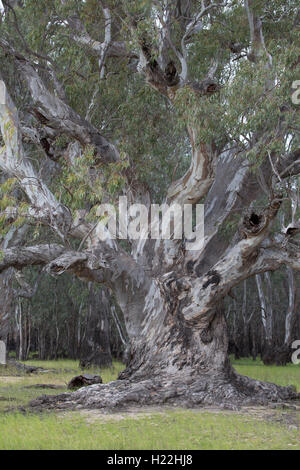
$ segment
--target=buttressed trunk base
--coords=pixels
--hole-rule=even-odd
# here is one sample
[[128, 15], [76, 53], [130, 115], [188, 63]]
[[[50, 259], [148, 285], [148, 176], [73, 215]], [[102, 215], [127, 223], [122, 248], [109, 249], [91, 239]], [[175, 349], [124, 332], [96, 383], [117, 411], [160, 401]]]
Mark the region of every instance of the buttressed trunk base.
[[30, 403], [33, 408], [100, 408], [116, 409], [132, 405], [136, 406], [170, 404], [192, 407], [202, 405], [222, 406], [232, 409], [242, 405], [257, 404], [266, 405], [271, 402], [295, 399], [300, 396], [290, 387], [283, 387], [254, 380], [237, 374], [229, 362], [227, 332], [223, 310], [220, 304], [210, 316], [211, 321], [208, 327], [204, 329], [190, 324], [184, 320], [177, 305], [173, 305], [171, 299], [164, 298], [158, 294], [154, 295], [150, 288], [152, 302], [144, 305], [149, 309], [145, 317], [145, 325], [131, 342], [131, 358], [128, 365], [116, 381], [106, 384], [99, 384], [83, 388], [74, 393], [48, 397], [42, 396]]

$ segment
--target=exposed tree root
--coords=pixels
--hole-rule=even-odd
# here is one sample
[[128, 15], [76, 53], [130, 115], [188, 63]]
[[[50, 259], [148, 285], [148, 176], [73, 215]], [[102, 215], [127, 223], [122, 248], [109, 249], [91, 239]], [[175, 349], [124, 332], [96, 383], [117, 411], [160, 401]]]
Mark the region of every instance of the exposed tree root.
[[119, 380], [106, 384], [98, 384], [82, 388], [73, 393], [66, 393], [54, 396], [48, 396], [44, 395], [32, 401], [29, 405], [31, 409], [103, 409], [114, 410], [133, 406], [158, 405], [167, 404], [191, 407], [202, 405], [219, 406], [223, 408], [234, 409], [247, 405], [262, 405], [267, 406], [271, 404], [285, 402], [293, 400], [300, 403], [300, 394], [295, 392], [294, 387], [282, 387], [274, 384], [258, 381], [236, 374], [229, 380], [221, 376], [213, 377], [207, 374], [197, 378], [191, 377], [183, 382], [182, 377], [177, 379], [158, 378], [145, 380], [138, 382], [132, 382], [128, 380]]

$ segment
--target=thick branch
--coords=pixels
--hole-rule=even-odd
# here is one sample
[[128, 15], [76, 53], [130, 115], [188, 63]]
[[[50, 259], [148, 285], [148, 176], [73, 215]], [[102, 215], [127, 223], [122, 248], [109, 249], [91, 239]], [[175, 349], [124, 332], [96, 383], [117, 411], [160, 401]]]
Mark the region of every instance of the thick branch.
[[254, 263], [258, 256], [260, 246], [268, 234], [271, 223], [275, 217], [281, 204], [281, 198], [275, 198], [265, 210], [262, 214], [258, 215], [252, 213], [245, 217], [242, 224], [241, 229], [244, 239], [228, 250], [227, 254], [220, 259], [206, 275], [195, 280], [191, 292], [193, 302], [187, 307], [183, 309], [184, 318], [189, 321], [197, 319], [198, 325], [202, 325], [206, 328], [209, 321], [210, 312], [217, 300], [222, 298], [237, 284], [248, 277]]
[[21, 269], [27, 266], [41, 265], [45, 265], [62, 254], [66, 250], [63, 246], [55, 244], [50, 245], [46, 244], [44, 245], [38, 245], [30, 247], [14, 247], [9, 249], [1, 250], [0, 263], [0, 272], [1, 272], [10, 267], [13, 267], [17, 269]]
[[207, 194], [214, 180], [217, 155], [213, 150], [210, 145], [197, 142], [197, 133], [196, 129], [189, 127], [188, 131], [192, 148], [192, 155], [190, 167], [184, 175], [178, 180], [171, 184], [167, 197], [170, 202], [180, 204], [196, 203]]
[[32, 215], [47, 221], [60, 235], [67, 231], [71, 223], [69, 212], [58, 202], [46, 186], [37, 175], [31, 163], [26, 157], [22, 143], [22, 137], [17, 110], [8, 93], [4, 82], [0, 80], [0, 119], [1, 131], [5, 146], [0, 151], [0, 167], [7, 173], [16, 177], [31, 202], [32, 208]]
[[109, 142], [99, 132], [94, 126], [78, 114], [60, 98], [50, 92], [32, 64], [23, 56], [13, 49], [5, 40], [1, 39], [0, 46], [7, 52], [15, 58], [27, 82], [34, 105], [33, 110], [34, 115], [40, 122], [48, 127], [59, 131], [79, 141], [83, 146], [90, 145], [94, 146], [98, 154], [104, 162], [113, 162], [119, 160], [119, 153], [115, 146]]
[[[70, 26], [71, 36], [74, 41], [79, 44], [86, 46], [94, 52], [98, 56], [102, 56], [105, 45], [102, 42], [95, 40], [89, 35], [84, 26], [78, 17], [74, 16], [66, 19], [67, 24]], [[122, 58], [122, 57], [133, 58], [138, 58], [138, 55], [133, 51], [128, 50], [125, 41], [110, 41], [106, 54], [107, 57]]]
[[[222, 153], [217, 160], [217, 165], [215, 173], [215, 180], [205, 200], [205, 222], [204, 220], [205, 234], [204, 243], [200, 253], [195, 251], [190, 251], [186, 257], [186, 266], [189, 273], [193, 271], [199, 276], [210, 270], [227, 248], [230, 241], [224, 236], [223, 227], [226, 231], [225, 223], [237, 215], [245, 212], [251, 203], [261, 197], [263, 193], [261, 185], [258, 180], [258, 176], [253, 170], [252, 165], [241, 153], [237, 153], [239, 149], [233, 149]], [[282, 178], [290, 176], [298, 173], [298, 166], [297, 159], [300, 158], [298, 151], [295, 151], [278, 159], [278, 172], [282, 173]], [[270, 192], [272, 175], [272, 169], [267, 158], [260, 168], [259, 172], [262, 176], [265, 182], [266, 190]]]

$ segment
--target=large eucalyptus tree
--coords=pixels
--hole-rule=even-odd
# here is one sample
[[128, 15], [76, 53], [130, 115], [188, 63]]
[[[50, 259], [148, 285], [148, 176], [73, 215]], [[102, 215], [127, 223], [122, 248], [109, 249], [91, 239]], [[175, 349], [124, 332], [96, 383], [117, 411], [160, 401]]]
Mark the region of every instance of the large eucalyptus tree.
[[[3, 145], [0, 156], [1, 170], [13, 177], [24, 193], [23, 202], [6, 204], [3, 215], [7, 223], [27, 219], [33, 224], [50, 226], [56, 237], [43, 244], [2, 250], [0, 271], [13, 266], [19, 269], [29, 265], [45, 265], [53, 276], [68, 271], [89, 282], [104, 283], [112, 290], [124, 316], [131, 345], [128, 366], [115, 383], [88, 387], [75, 393], [37, 401], [48, 405], [114, 407], [132, 402], [147, 403], [177, 402], [191, 404], [244, 403], [295, 398], [296, 394], [290, 389], [260, 382], [238, 375], [229, 364], [227, 333], [222, 301], [233, 287], [249, 277], [287, 265], [296, 270], [300, 270], [300, 250], [293, 237], [298, 233], [297, 223], [280, 228], [276, 218], [282, 204], [286, 204], [290, 180], [300, 172], [298, 93], [291, 88], [299, 77], [299, 17], [296, 1], [224, 0], [144, 0], [26, 1], [13, 8], [6, 0], [1, 24], [2, 78], [0, 116]], [[116, 202], [119, 195], [126, 195], [129, 203], [141, 203], [149, 207], [152, 202], [190, 204], [205, 203], [205, 233], [203, 246], [197, 250], [188, 250], [184, 240], [134, 240], [100, 240], [96, 225], [95, 210], [99, 202]], [[56, 164], [53, 179], [46, 184], [38, 169]]]

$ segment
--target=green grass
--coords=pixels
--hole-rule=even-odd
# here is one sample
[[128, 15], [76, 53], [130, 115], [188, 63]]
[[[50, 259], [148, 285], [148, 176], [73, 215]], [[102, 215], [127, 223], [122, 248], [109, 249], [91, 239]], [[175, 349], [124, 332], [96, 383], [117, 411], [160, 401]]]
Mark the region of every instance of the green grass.
[[195, 412], [191, 410], [177, 410], [138, 419], [126, 419], [116, 422], [109, 422], [99, 419], [97, 423], [89, 423], [81, 416], [77, 414], [71, 414], [64, 417], [52, 414], [48, 415], [28, 415], [12, 414], [0, 416], [0, 449], [50, 449], [110, 449], [114, 450], [135, 449], [231, 449], [300, 449], [299, 431], [293, 429], [289, 430], [285, 426], [256, 420], [244, 416], [206, 413]]
[[265, 366], [262, 361], [258, 359], [254, 361], [248, 358], [244, 358], [237, 361], [232, 360], [232, 364], [238, 373], [260, 380], [275, 383], [279, 385], [286, 386], [291, 385], [295, 386], [298, 392], [300, 392], [300, 365], [289, 364], [285, 366]]
[[[30, 360], [23, 363], [29, 365], [38, 367], [42, 367], [45, 369], [55, 369], [56, 373], [59, 373], [59, 377], [61, 378], [67, 383], [74, 375], [78, 375], [83, 373], [96, 374], [100, 374], [102, 378], [104, 383], [106, 383], [116, 379], [118, 375], [124, 368], [124, 364], [118, 361], [114, 361], [111, 368], [98, 369], [100, 368], [90, 368], [83, 371], [79, 366], [79, 361], [70, 359], [61, 359], [57, 360], [47, 361], [34, 360]], [[55, 377], [55, 371], [51, 374]], [[43, 376], [47, 376], [49, 374], [43, 374]]]
[[[27, 374], [21, 373], [15, 369], [0, 367], [0, 412], [12, 407], [23, 406], [33, 399], [43, 394], [55, 394], [67, 392], [67, 385], [71, 378], [84, 372], [79, 368], [78, 361], [66, 359], [54, 361], [44, 361], [32, 360], [24, 362], [28, 365], [32, 365], [46, 369], [52, 369], [48, 372], [36, 374]], [[124, 369], [124, 365], [120, 362], [114, 361], [112, 368], [100, 369], [94, 368], [88, 369], [87, 373], [96, 374], [100, 374], [104, 383], [106, 383], [116, 379], [120, 371]], [[54, 390], [50, 388], [42, 389], [28, 389], [23, 387], [27, 385], [32, 385], [37, 383], [58, 385], [64, 388], [58, 390]]]
[[[42, 394], [52, 394], [63, 393], [70, 378], [81, 372], [76, 361], [69, 360], [47, 361], [30, 360], [28, 364], [54, 369], [50, 372], [17, 377], [11, 376], [16, 371], [0, 368], [0, 397], [14, 399], [14, 401], [0, 401], [0, 445], [0, 449], [110, 449], [114, 450], [131, 449], [288, 449], [300, 449], [300, 424], [299, 413], [288, 411], [272, 410], [268, 413], [235, 413], [227, 411], [215, 412], [196, 410], [186, 410], [175, 408], [162, 413], [144, 414], [129, 418], [124, 412], [118, 421], [115, 416], [109, 417], [81, 414], [73, 412], [63, 413], [22, 414], [18, 412], [1, 413], [5, 409], [26, 404], [30, 400]], [[253, 362], [250, 358], [232, 362], [238, 372], [258, 379], [274, 382], [283, 385], [294, 384], [300, 392], [300, 367], [293, 365], [282, 367], [265, 366], [259, 361]], [[112, 369], [94, 370], [88, 372], [101, 373], [104, 383], [115, 379], [124, 366], [116, 361]], [[35, 383], [50, 383], [64, 386], [62, 390], [44, 389], [46, 390], [24, 389], [24, 385]]]

